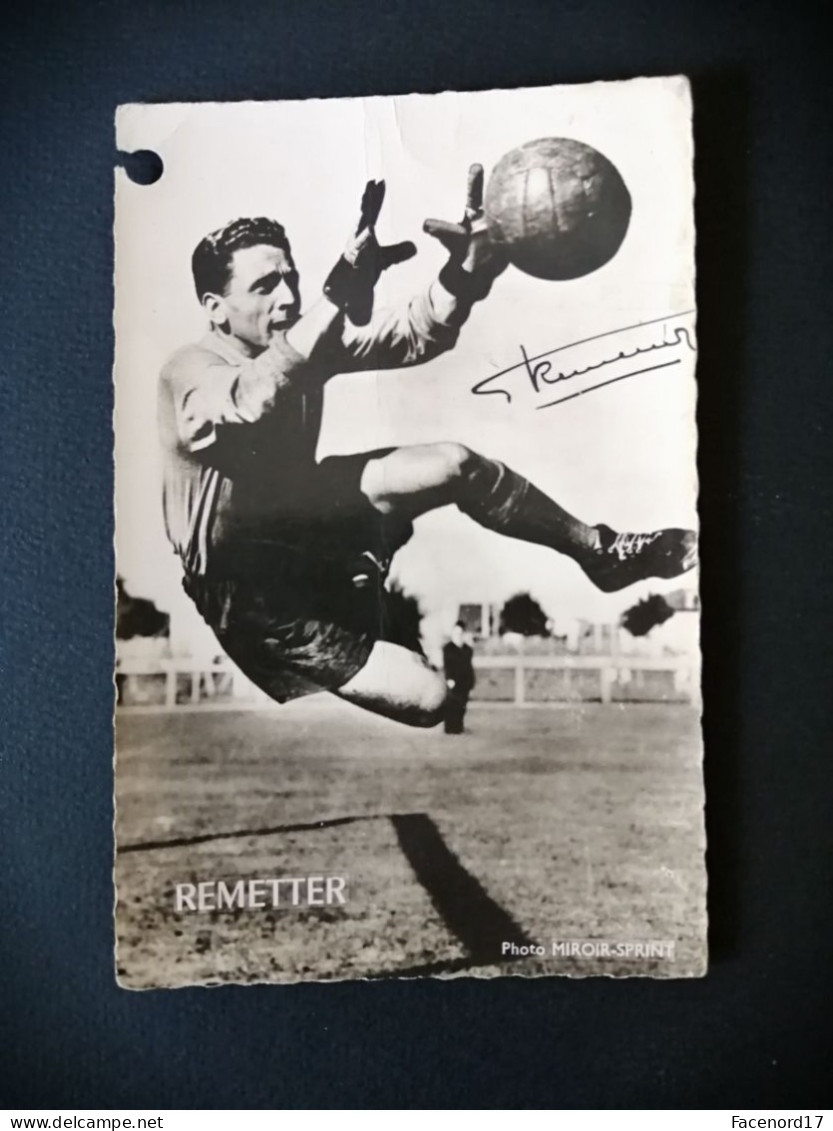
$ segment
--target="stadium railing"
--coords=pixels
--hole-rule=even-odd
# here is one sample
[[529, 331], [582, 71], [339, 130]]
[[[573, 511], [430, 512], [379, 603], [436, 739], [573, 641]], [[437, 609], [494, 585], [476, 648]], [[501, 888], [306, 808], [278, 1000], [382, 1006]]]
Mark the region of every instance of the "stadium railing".
[[[608, 656], [506, 654], [474, 657], [476, 684], [471, 698], [476, 702], [522, 706], [542, 706], [576, 702], [626, 703], [633, 702], [699, 703], [699, 668], [689, 657], [671, 656], [658, 659], [624, 655]], [[182, 657], [141, 658], [122, 658], [115, 667], [119, 706], [147, 709], [266, 707], [272, 702], [226, 658], [207, 662]]]

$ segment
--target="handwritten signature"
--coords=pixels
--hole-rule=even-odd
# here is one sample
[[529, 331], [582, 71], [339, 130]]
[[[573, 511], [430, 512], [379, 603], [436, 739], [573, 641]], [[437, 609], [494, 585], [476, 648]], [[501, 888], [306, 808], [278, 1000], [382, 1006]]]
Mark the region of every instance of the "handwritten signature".
[[[666, 326], [663, 326], [663, 337], [661, 341], [618, 353], [593, 364], [567, 371], [553, 370], [552, 355], [604, 338], [660, 323], [667, 323], [695, 312], [685, 311], [679, 313], [621, 327], [551, 349], [530, 358], [524, 346], [520, 345], [521, 361], [477, 382], [470, 391], [476, 395], [502, 395], [508, 404], [512, 402], [512, 394], [506, 387], [494, 385], [498, 380], [520, 369], [524, 370], [535, 394], [539, 395], [547, 387], [571, 380], [629, 358], [682, 346], [695, 353], [696, 348], [686, 327], [674, 327], [670, 333], [670, 338], [666, 336]], [[554, 406], [630, 377], [679, 364], [681, 357], [673, 360], [639, 368], [536, 406], [538, 410]]]

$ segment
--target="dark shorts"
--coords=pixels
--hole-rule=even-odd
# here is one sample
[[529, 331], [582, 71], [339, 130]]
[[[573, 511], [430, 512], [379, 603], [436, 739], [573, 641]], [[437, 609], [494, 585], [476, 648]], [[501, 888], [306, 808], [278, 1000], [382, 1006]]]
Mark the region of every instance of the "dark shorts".
[[270, 549], [266, 556], [241, 554], [239, 570], [225, 570], [222, 576], [184, 576], [184, 588], [232, 661], [260, 688], [278, 702], [345, 685], [365, 665], [376, 640], [396, 638], [384, 584], [391, 559], [412, 533], [411, 523], [386, 518], [373, 509], [358, 487], [362, 469], [369, 459], [386, 454], [388, 450], [347, 457], [332, 457], [322, 462], [313, 481], [304, 487], [311, 504], [286, 524], [291, 536], [281, 550]]

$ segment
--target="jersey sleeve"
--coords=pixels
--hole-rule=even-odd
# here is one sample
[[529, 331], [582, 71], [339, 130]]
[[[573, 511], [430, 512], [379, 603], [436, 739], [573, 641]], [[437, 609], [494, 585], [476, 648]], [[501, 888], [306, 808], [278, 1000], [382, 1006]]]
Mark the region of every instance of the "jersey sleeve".
[[345, 320], [341, 343], [343, 358], [338, 368], [339, 372], [405, 367], [426, 362], [452, 348], [458, 339], [460, 328], [470, 313], [470, 305], [455, 298], [437, 281], [426, 291], [409, 300], [403, 307], [382, 308], [374, 312], [369, 325], [358, 328]]
[[281, 398], [303, 381], [309, 362], [279, 334], [262, 354], [255, 359], [231, 363], [204, 346], [189, 347], [173, 357], [162, 372], [162, 381], [170, 397], [177, 442], [194, 454], [214, 445], [219, 427], [254, 423], [279, 408]]

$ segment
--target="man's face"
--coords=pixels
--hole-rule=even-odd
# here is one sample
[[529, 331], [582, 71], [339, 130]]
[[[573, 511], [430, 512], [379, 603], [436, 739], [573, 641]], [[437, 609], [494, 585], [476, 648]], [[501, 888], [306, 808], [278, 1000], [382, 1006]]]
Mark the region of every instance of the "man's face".
[[221, 296], [206, 296], [205, 305], [213, 322], [227, 325], [230, 332], [249, 354], [256, 354], [267, 347], [273, 334], [291, 327], [298, 319], [300, 312], [300, 299], [298, 275], [289, 251], [266, 245], [258, 245], [233, 252], [231, 271], [225, 294]]
[[464, 643], [465, 637], [464, 630], [459, 625], [455, 625], [452, 630], [451, 637], [453, 643], [459, 647]]

